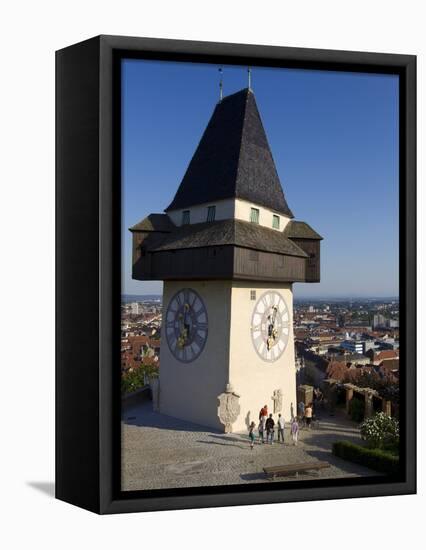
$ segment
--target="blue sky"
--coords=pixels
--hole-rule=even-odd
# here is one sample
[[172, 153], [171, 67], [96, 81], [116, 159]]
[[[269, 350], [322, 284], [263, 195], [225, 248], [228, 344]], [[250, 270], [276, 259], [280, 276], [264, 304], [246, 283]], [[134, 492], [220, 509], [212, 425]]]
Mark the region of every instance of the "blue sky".
[[[321, 256], [321, 284], [294, 284], [295, 297], [397, 296], [398, 289], [398, 77], [383, 75], [252, 67], [252, 86], [287, 201], [296, 219], [306, 221], [323, 236]], [[122, 291], [128, 294], [162, 293], [162, 283], [131, 280], [131, 235], [128, 228], [152, 212], [162, 212], [171, 201], [218, 100], [218, 65], [124, 60], [123, 64], [122, 217]], [[247, 67], [223, 66], [224, 96], [247, 87]]]

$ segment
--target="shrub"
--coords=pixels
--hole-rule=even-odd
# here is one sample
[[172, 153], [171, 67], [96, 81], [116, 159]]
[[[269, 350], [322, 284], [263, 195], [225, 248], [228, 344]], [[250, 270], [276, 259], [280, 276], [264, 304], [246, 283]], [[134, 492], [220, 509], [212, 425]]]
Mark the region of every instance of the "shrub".
[[332, 450], [334, 455], [344, 459], [383, 473], [391, 475], [395, 475], [399, 473], [399, 457], [387, 451], [380, 449], [373, 449], [354, 444], [354, 443], [346, 441], [334, 442]]
[[135, 370], [127, 372], [122, 374], [121, 381], [121, 391], [122, 395], [133, 392], [143, 387], [147, 383], [150, 378], [154, 378], [158, 376], [158, 369], [156, 366], [148, 365], [141, 364], [140, 367]]
[[382, 412], [381, 412], [365, 420], [360, 427], [361, 435], [367, 442], [370, 447], [375, 448], [383, 449], [387, 447], [398, 447], [399, 443], [399, 421], [389, 416]]
[[121, 380], [121, 393], [124, 395], [132, 392], [137, 390], [145, 385], [145, 380], [143, 370], [139, 368], [140, 369], [123, 374]]
[[350, 401], [349, 406], [349, 413], [352, 420], [356, 422], [361, 422], [364, 418], [364, 403], [363, 401], [359, 399], [354, 398]]

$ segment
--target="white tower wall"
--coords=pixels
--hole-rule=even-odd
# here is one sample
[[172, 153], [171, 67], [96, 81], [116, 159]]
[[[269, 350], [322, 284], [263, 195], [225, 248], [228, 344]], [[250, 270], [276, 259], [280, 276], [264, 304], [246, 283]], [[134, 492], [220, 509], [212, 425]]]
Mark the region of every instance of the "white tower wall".
[[166, 337], [162, 328], [160, 355], [160, 412], [175, 417], [220, 430], [224, 428], [217, 417], [217, 396], [223, 392], [228, 381], [229, 350], [231, 281], [165, 281], [163, 293], [163, 321], [169, 303], [174, 294], [183, 288], [192, 288], [200, 295], [207, 309], [208, 319], [208, 337], [202, 353], [193, 361], [189, 363], [183, 363], [176, 359], [169, 349]]
[[[293, 407], [296, 412], [296, 379], [293, 328], [293, 306], [292, 285], [227, 281], [165, 281], [163, 298], [164, 316], [169, 303], [174, 294], [183, 288], [192, 288], [200, 295], [207, 309], [209, 330], [206, 344], [200, 356], [190, 363], [183, 363], [177, 360], [170, 351], [164, 333], [161, 338], [160, 375], [160, 412], [178, 418], [223, 431], [224, 427], [217, 416], [218, 404], [218, 395], [225, 391], [226, 383], [231, 383], [234, 391], [239, 394], [240, 414], [233, 426], [233, 431], [245, 431], [252, 420], [257, 422], [259, 409], [266, 403], [273, 413], [273, 402], [272, 397], [274, 390], [281, 389], [283, 393], [283, 407], [281, 412], [288, 421]], [[258, 299], [265, 290], [277, 290], [285, 299], [290, 317], [290, 332], [287, 347], [279, 359], [273, 363], [264, 361], [259, 357], [252, 343], [251, 328], [253, 310]], [[256, 290], [256, 300], [251, 300], [251, 290]]]
[[[297, 410], [296, 395], [296, 378], [293, 329], [293, 300], [292, 285], [246, 282], [234, 282], [232, 287], [231, 308], [230, 355], [230, 382], [235, 392], [240, 395], [241, 414], [233, 426], [233, 431], [239, 431], [246, 430], [250, 422], [255, 421], [258, 425], [258, 415], [261, 407], [267, 403], [269, 412], [273, 413], [276, 422], [279, 413], [274, 413], [273, 402], [272, 398], [274, 390], [281, 389], [283, 394], [282, 414], [287, 422], [290, 418], [292, 405], [294, 414]], [[286, 302], [290, 318], [290, 329], [288, 343], [282, 355], [274, 362], [266, 362], [260, 358], [253, 346], [251, 332], [251, 326], [253, 310], [258, 299], [266, 290], [276, 290], [281, 294]], [[256, 290], [256, 299], [251, 301], [250, 292]]]

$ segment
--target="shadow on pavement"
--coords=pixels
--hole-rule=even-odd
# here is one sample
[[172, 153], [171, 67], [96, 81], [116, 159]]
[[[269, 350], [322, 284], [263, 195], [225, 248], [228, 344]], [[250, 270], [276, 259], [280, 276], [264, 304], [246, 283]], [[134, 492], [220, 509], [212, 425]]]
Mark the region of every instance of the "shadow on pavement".
[[188, 421], [182, 420], [156, 412], [152, 411], [152, 403], [148, 401], [135, 406], [122, 408], [122, 422], [127, 425], [160, 429], [178, 431], [187, 431], [204, 433], [209, 432], [220, 434], [221, 432], [212, 428], [199, 425]]

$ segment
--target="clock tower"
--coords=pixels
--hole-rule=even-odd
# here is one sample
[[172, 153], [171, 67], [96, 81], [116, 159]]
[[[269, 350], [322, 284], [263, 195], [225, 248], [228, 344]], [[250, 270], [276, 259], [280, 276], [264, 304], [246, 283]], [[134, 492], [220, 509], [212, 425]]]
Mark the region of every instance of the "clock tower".
[[133, 278], [140, 280], [164, 280], [160, 363], [159, 408], [161, 413], [225, 431], [246, 430], [251, 420], [257, 422], [259, 409], [266, 403], [272, 413], [281, 413], [287, 421], [296, 409], [296, 377], [293, 329], [293, 282], [320, 282], [320, 236], [306, 222], [296, 221], [285, 199], [252, 90], [244, 89], [221, 100], [216, 107], [173, 199], [163, 214], [151, 214], [130, 229], [133, 236]]

